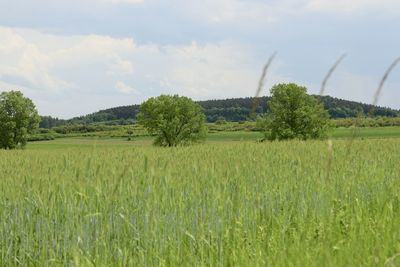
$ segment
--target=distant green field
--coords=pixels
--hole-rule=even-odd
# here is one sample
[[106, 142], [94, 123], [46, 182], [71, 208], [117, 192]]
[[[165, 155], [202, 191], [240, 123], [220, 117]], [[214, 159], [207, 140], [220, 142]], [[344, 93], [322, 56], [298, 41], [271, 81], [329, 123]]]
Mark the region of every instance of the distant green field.
[[[400, 137], [400, 127], [378, 127], [374, 128], [359, 128], [355, 129], [351, 128], [335, 128], [331, 135], [331, 137], [335, 139], [344, 138], [396, 138]], [[257, 140], [262, 139], [263, 135], [259, 132], [239, 131], [233, 131], [229, 132], [220, 132], [209, 134], [207, 141], [236, 141]]]
[[385, 266], [398, 266], [400, 246], [400, 139], [356, 139], [350, 148], [347, 140], [334, 139], [330, 149], [326, 141], [301, 141], [256, 143], [252, 141], [223, 141], [244, 138], [241, 132], [229, 138], [220, 134], [213, 136], [221, 142], [174, 148], [158, 148], [150, 146], [151, 140], [146, 139], [129, 142], [118, 139], [59, 139], [51, 142], [33, 143], [24, 151], [0, 151], [0, 266]]
[[[61, 138], [51, 141], [31, 142], [28, 146], [29, 149], [45, 149], [49, 147], [56, 148], [63, 148], [82, 147], [91, 148], [97, 146], [134, 146], [150, 145], [152, 142], [152, 137], [137, 137], [132, 140], [134, 141], [129, 141], [125, 138], [118, 137], [114, 138], [106, 137], [101, 138], [99, 137], [87, 137], [65, 138]], [[400, 138], [400, 127], [383, 127], [381, 128], [359, 128], [356, 130], [349, 128], [338, 128], [333, 131], [332, 138], [337, 139], [346, 139], [353, 138], [357, 139], [364, 138]], [[231, 142], [246, 141], [254, 141], [261, 140], [263, 137], [262, 133], [249, 131], [222, 131], [220, 132], [212, 133], [207, 136], [207, 143]]]
[[374, 127], [370, 128], [359, 128], [355, 129], [351, 128], [339, 128], [335, 129], [332, 135], [333, 138], [347, 138], [351, 137], [366, 138], [396, 138], [400, 137], [400, 127]]
[[142, 145], [150, 146], [152, 143], [152, 138], [148, 137], [142, 137], [138, 138], [133, 141], [127, 141], [126, 139], [118, 138], [104, 138], [82, 137], [78, 137], [74, 138], [61, 138], [49, 141], [32, 142], [28, 143], [27, 148], [28, 150], [32, 150], [63, 149], [93, 149], [105, 147], [112, 147], [119, 148], [117, 147], [144, 146]]

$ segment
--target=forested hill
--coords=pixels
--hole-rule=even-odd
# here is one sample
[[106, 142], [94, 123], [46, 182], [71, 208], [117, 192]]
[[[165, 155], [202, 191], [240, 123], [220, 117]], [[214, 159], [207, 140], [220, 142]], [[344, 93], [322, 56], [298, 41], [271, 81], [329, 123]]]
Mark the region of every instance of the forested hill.
[[[210, 100], [197, 102], [203, 107], [208, 122], [214, 122], [219, 119], [223, 119], [227, 121], [242, 121], [249, 120], [252, 116], [252, 111], [254, 108], [257, 115], [267, 111], [267, 104], [269, 97], [249, 98], [237, 98], [221, 100]], [[56, 126], [67, 124], [87, 124], [101, 122], [106, 122], [112, 124], [128, 124], [133, 122], [139, 110], [140, 105], [133, 105], [131, 106], [124, 106], [107, 109], [84, 116], [78, 117], [68, 120], [63, 120], [55, 119], [49, 116], [43, 117], [40, 126], [43, 128], [50, 128]], [[355, 117], [360, 114], [367, 116], [380, 116], [395, 117], [400, 116], [400, 111], [388, 108], [381, 107], [377, 107], [367, 104], [344, 100], [328, 96], [315, 96], [320, 98], [332, 118], [346, 118]], [[255, 103], [259, 104], [255, 109]]]

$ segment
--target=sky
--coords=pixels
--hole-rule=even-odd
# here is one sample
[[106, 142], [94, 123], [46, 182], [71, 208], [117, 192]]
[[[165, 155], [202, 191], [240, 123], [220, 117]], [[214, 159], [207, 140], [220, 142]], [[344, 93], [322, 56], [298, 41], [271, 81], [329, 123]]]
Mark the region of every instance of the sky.
[[[328, 83], [325, 94], [340, 98], [372, 104], [374, 94], [385, 71], [394, 60], [400, 56], [400, 1], [394, 0], [156, 0], [0, 0], [0, 91], [20, 90], [36, 104], [40, 114], [63, 118], [83, 115], [103, 109], [124, 105], [139, 104], [149, 98], [163, 94], [179, 94], [199, 100], [254, 96], [263, 67], [270, 55], [277, 51], [277, 56], [270, 68], [262, 95], [268, 95], [273, 84], [293, 82], [306, 86], [311, 94], [318, 94], [323, 79], [331, 66], [344, 53], [349, 54], [334, 73]], [[400, 109], [400, 65], [392, 72], [383, 89], [378, 105]]]

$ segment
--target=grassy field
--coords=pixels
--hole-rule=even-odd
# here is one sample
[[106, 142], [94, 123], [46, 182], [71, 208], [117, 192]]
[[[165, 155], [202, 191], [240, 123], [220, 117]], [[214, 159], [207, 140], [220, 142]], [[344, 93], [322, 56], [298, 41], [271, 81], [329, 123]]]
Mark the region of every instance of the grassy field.
[[359, 128], [355, 129], [349, 128], [335, 128], [332, 134], [332, 138], [349, 138], [353, 137], [364, 138], [399, 138], [400, 136], [400, 127], [374, 127], [370, 128], [366, 127], [367, 128]]
[[[400, 127], [372, 127], [370, 128], [359, 128], [355, 129], [351, 128], [335, 128], [331, 134], [331, 138], [336, 139], [369, 138], [400, 138]], [[254, 141], [262, 139], [263, 135], [259, 132], [243, 131], [225, 131], [213, 133], [208, 135], [208, 142], [229, 141]]]
[[[105, 136], [107, 137], [85, 137], [63, 138], [59, 138], [50, 141], [32, 142], [28, 145], [29, 149], [53, 149], [58, 148], [63, 149], [75, 147], [84, 148], [96, 146], [143, 146], [143, 145], [147, 146], [151, 145], [153, 138], [146, 136], [135, 137], [132, 141], [128, 142], [126, 138], [118, 137], [112, 138]], [[380, 128], [359, 128], [355, 130], [351, 128], [337, 128], [332, 132], [331, 137], [334, 139], [363, 139], [396, 138], [400, 138], [400, 127], [382, 127]], [[216, 144], [214, 143], [229, 143], [241, 141], [256, 141], [260, 140], [264, 137], [260, 132], [248, 131], [222, 131], [208, 134], [206, 143]]]
[[0, 266], [183, 266], [384, 266], [400, 265], [400, 152], [400, 138], [355, 140], [350, 148], [349, 141], [336, 139], [330, 149], [326, 141], [257, 143], [253, 142], [217, 142], [180, 148], [157, 148], [149, 146], [150, 139], [136, 141], [63, 139], [47, 142], [30, 144], [26, 151], [0, 151]]

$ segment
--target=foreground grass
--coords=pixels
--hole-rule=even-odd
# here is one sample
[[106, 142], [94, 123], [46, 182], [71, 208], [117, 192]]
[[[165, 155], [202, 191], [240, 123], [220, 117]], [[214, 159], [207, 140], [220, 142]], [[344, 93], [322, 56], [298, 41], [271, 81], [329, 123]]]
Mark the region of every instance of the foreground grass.
[[211, 144], [169, 149], [111, 144], [94, 145], [83, 147], [72, 146], [68, 149], [35, 149], [23, 151], [0, 151], [0, 266], [28, 265], [37, 266], [56, 265], [79, 266], [269, 266], [362, 266], [400, 264], [400, 165], [400, 139], [378, 140], [355, 140], [350, 151], [346, 140], [335, 140], [331, 152], [326, 142], [280, 142], [260, 144], [246, 142]]

